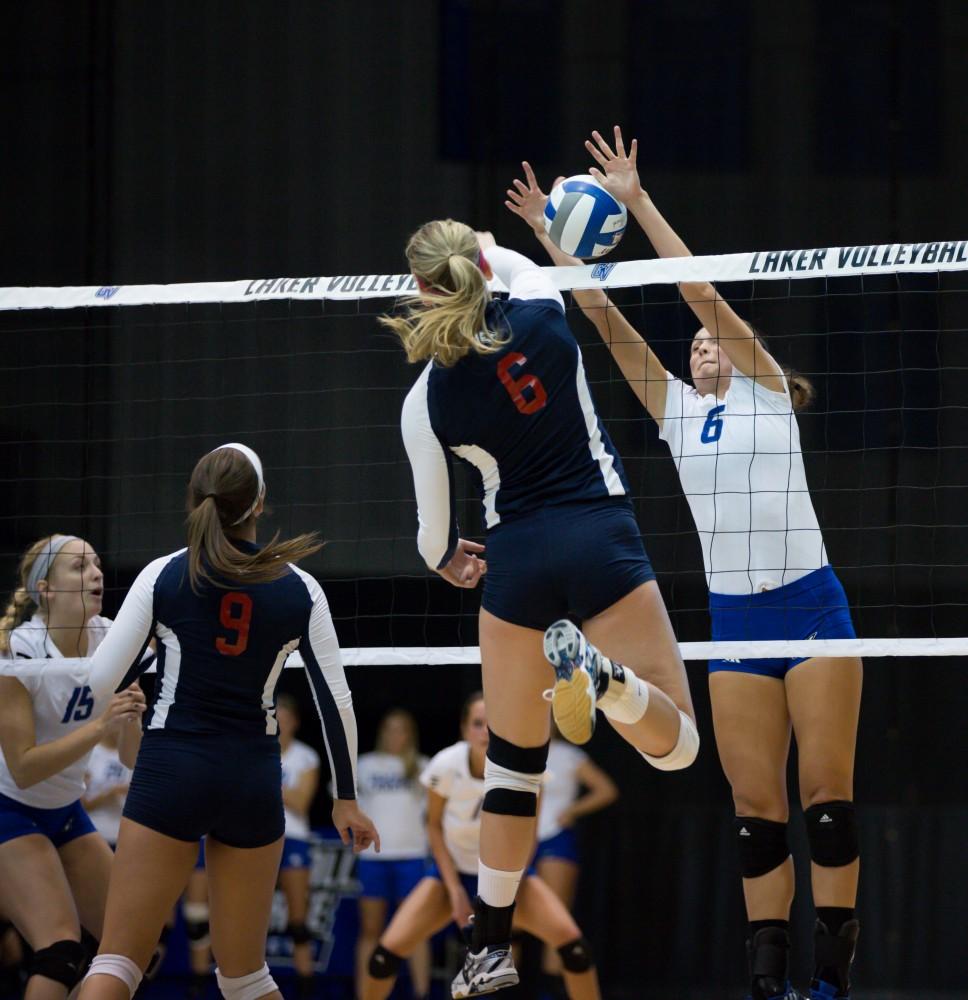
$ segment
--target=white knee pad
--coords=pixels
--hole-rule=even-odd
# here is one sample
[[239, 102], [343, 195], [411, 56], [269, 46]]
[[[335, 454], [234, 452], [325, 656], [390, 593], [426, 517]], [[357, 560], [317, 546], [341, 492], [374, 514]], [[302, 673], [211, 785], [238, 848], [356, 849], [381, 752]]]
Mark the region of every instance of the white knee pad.
[[655, 768], [665, 771], [673, 771], [687, 768], [693, 763], [697, 756], [700, 743], [699, 735], [695, 725], [691, 718], [680, 710], [680, 729], [677, 743], [670, 753], [660, 757], [656, 757], [639, 751], [645, 760]]
[[86, 974], [85, 979], [95, 975], [110, 975], [122, 981], [129, 990], [129, 995], [133, 996], [142, 979], [142, 971], [136, 963], [126, 956], [115, 954], [98, 954], [92, 961]]
[[262, 968], [253, 973], [240, 977], [231, 978], [223, 976], [216, 967], [216, 976], [219, 988], [225, 1000], [256, 1000], [278, 990], [277, 986], [266, 963]]
[[484, 773], [485, 792], [500, 788], [537, 795], [541, 789], [543, 781], [543, 772], [536, 774], [510, 770], [486, 757]]

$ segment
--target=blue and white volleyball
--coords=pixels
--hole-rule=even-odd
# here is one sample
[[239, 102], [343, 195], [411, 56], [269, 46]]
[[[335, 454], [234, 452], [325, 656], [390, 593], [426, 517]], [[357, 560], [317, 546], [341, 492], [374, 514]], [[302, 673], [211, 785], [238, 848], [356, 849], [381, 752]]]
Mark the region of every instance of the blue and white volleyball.
[[553, 243], [566, 254], [583, 259], [596, 258], [606, 254], [618, 244], [626, 228], [627, 214], [625, 206], [611, 195], [590, 175], [576, 175], [566, 179], [553, 189], [545, 206], [544, 217], [545, 228]]

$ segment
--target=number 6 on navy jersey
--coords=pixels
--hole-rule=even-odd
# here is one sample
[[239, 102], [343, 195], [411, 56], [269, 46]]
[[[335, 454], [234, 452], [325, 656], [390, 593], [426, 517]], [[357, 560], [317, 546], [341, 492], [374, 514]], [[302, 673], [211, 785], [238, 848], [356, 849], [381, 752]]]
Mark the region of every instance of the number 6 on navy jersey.
[[250, 596], [240, 592], [229, 592], [224, 595], [221, 601], [219, 619], [222, 627], [237, 634], [231, 642], [222, 636], [216, 637], [215, 646], [219, 653], [230, 656], [237, 656], [243, 653], [247, 647], [253, 604]]

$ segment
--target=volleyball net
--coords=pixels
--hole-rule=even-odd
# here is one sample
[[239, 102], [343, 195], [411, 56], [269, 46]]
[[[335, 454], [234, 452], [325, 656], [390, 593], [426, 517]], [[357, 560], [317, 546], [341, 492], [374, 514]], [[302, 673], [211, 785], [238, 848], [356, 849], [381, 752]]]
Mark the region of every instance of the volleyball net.
[[[761, 252], [546, 269], [564, 294], [598, 411], [625, 463], [644, 539], [686, 659], [820, 655], [912, 656], [968, 654], [968, 303], [968, 241]], [[0, 590], [9, 595], [20, 555], [34, 540], [54, 532], [81, 535], [98, 551], [105, 568], [104, 614], [113, 615], [142, 565], [184, 544], [185, 490], [190, 471], [200, 455], [226, 440], [247, 442], [263, 457], [271, 511], [261, 533], [319, 531], [328, 544], [304, 566], [324, 583], [348, 663], [364, 665], [477, 663], [477, 591], [457, 590], [426, 570], [415, 549], [416, 515], [411, 477], [399, 430], [400, 404], [418, 372], [375, 318], [415, 289], [410, 275], [328, 275], [175, 285], [0, 289], [0, 321], [5, 347], [0, 365], [0, 447], [4, 501], [0, 516]], [[798, 418], [808, 480], [830, 561], [844, 583], [860, 640], [709, 644], [706, 584], [697, 534], [669, 451], [570, 293], [581, 288], [603, 288], [673, 373], [687, 377], [689, 347], [697, 325], [676, 282], [706, 280], [768, 339], [771, 352], [813, 380], [817, 402]], [[475, 472], [457, 464], [455, 480], [463, 535], [484, 536]]]

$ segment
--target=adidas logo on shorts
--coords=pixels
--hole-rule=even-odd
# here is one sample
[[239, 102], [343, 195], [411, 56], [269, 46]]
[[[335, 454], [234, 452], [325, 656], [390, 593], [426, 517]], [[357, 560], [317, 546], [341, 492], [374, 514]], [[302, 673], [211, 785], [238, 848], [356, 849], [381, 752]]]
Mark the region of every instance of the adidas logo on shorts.
[[745, 826], [739, 830], [739, 836], [744, 837], [750, 837], [751, 835]]
[[819, 823], [823, 824], [828, 823], [834, 823], [833, 819], [826, 813], [820, 818]]

